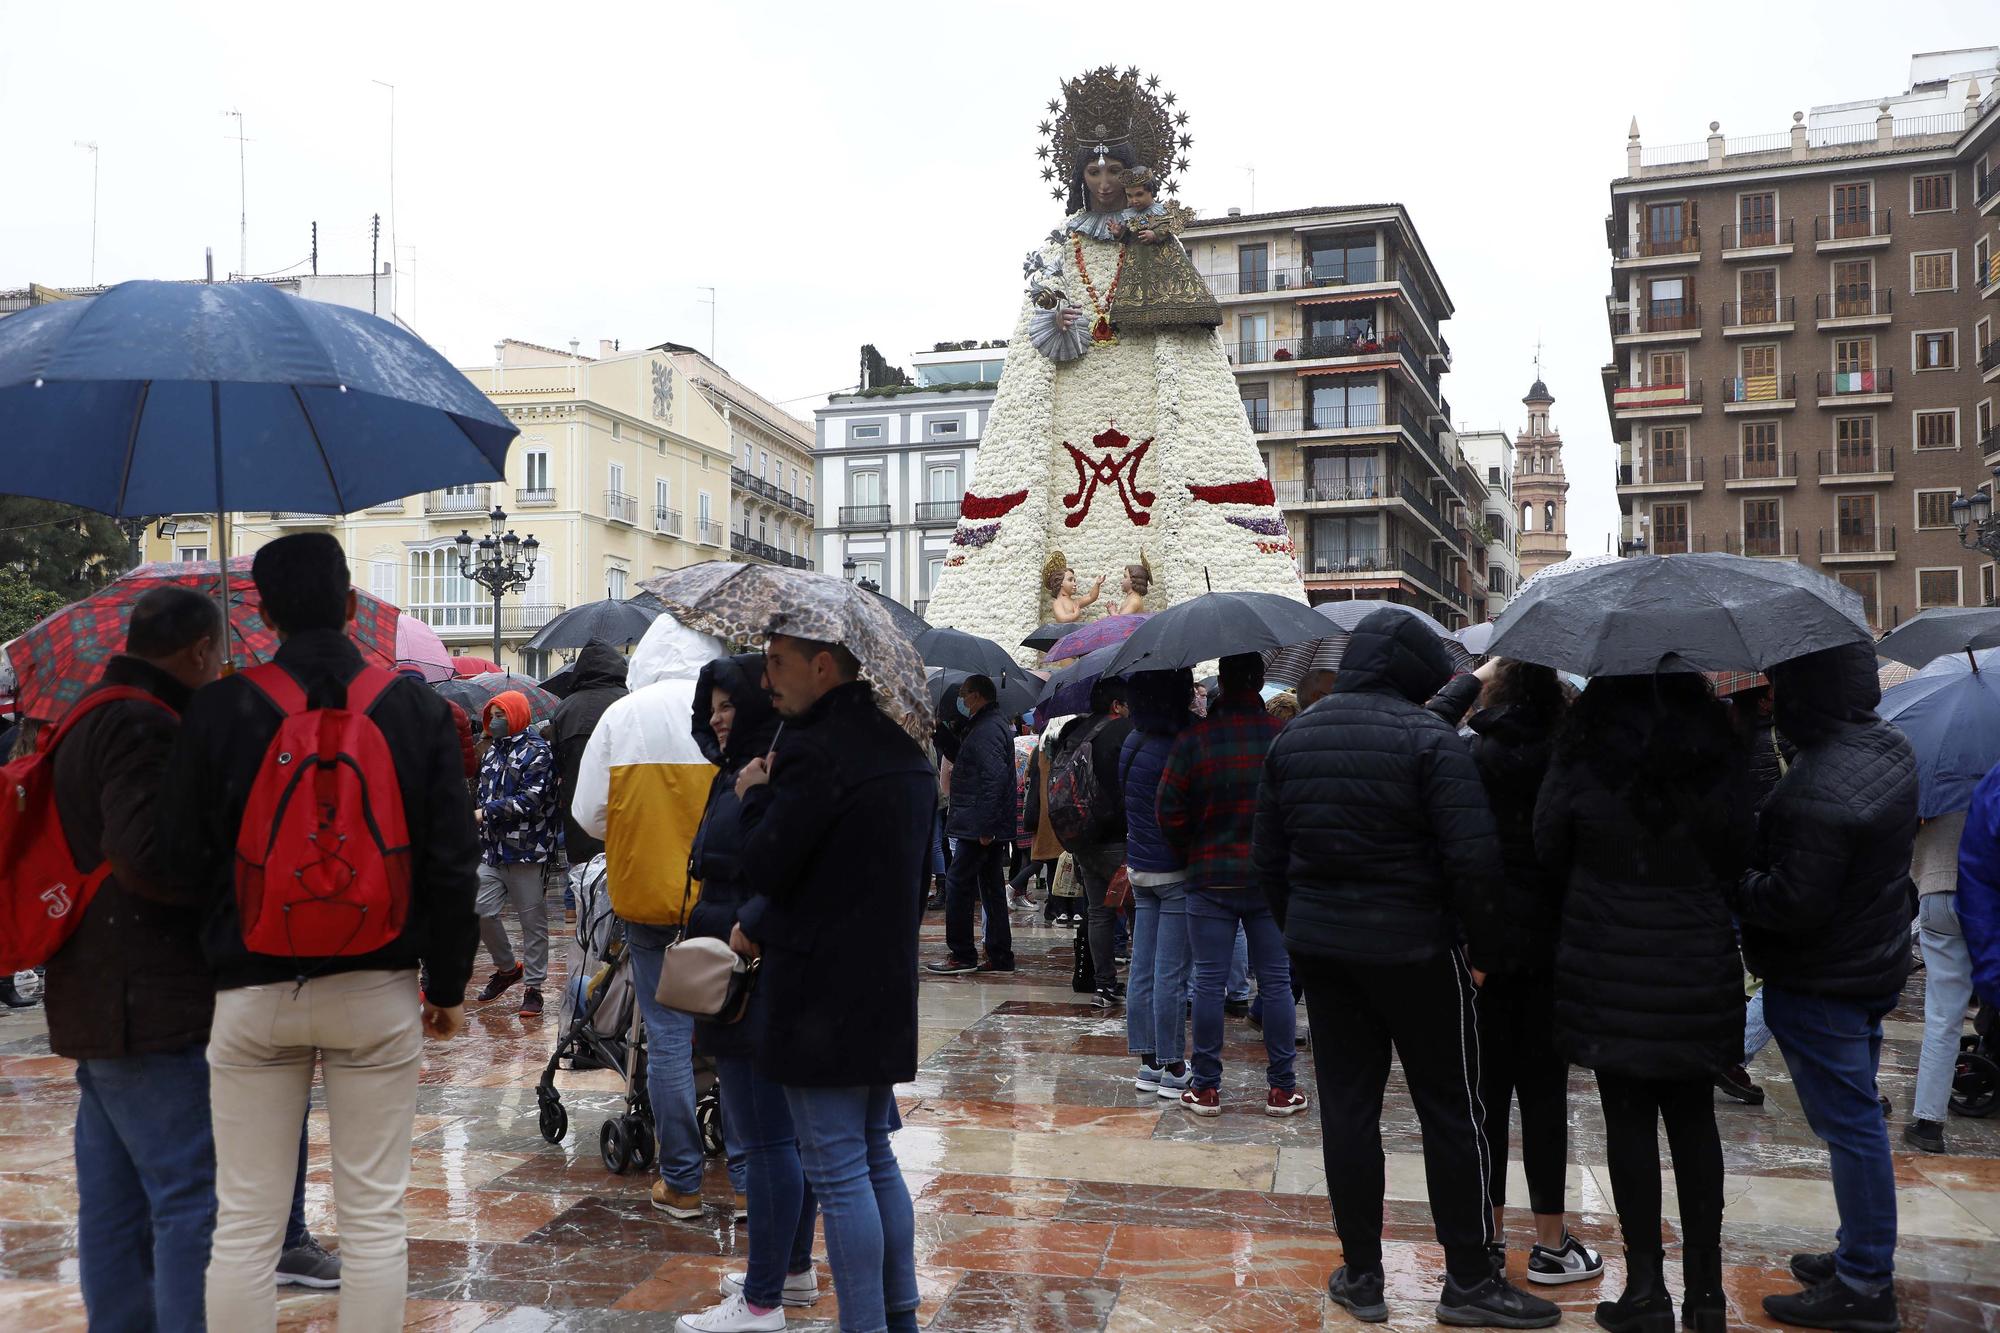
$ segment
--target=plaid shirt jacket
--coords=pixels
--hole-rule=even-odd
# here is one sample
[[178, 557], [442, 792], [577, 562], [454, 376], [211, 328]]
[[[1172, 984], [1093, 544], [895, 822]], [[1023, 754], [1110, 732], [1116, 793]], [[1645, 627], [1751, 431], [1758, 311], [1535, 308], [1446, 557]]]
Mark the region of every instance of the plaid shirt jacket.
[[1268, 713], [1255, 691], [1224, 697], [1176, 740], [1158, 788], [1157, 815], [1162, 834], [1187, 863], [1190, 887], [1231, 892], [1261, 901], [1251, 856], [1252, 826], [1266, 756], [1283, 723]]

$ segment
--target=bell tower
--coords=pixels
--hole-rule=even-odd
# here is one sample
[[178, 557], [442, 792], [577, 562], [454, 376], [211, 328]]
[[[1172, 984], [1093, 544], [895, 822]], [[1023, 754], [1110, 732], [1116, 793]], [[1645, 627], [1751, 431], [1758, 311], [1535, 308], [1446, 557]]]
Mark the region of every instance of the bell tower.
[[1566, 532], [1566, 497], [1569, 486], [1563, 470], [1561, 436], [1551, 423], [1550, 412], [1554, 399], [1540, 376], [1539, 353], [1536, 360], [1537, 377], [1523, 400], [1528, 412], [1527, 426], [1516, 437], [1514, 499], [1518, 506], [1520, 575], [1524, 582], [1542, 569], [1570, 557]]

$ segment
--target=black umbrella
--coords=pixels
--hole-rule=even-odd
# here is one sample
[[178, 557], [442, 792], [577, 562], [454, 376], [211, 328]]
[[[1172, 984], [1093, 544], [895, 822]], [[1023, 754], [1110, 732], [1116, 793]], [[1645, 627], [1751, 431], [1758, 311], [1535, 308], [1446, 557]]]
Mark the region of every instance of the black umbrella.
[[1931, 608], [1923, 611], [1883, 637], [1875, 646], [1879, 656], [1920, 668], [1940, 657], [1955, 653], [2000, 646], [2000, 608], [1952, 608]]
[[1860, 597], [1827, 577], [1791, 562], [1708, 553], [1625, 558], [1524, 587], [1499, 619], [1487, 651], [1493, 656], [1529, 661], [1585, 675], [1648, 674], [1664, 666], [1707, 671], [1757, 671], [1812, 652], [1871, 639]]
[[991, 640], [948, 627], [931, 627], [915, 637], [916, 647], [926, 665], [989, 675], [997, 681], [1009, 671], [1020, 671], [1019, 667], [1007, 650]]
[[569, 663], [543, 679], [540, 683], [542, 689], [558, 699], [566, 699], [573, 689], [575, 681], [575, 663]]
[[1302, 601], [1272, 593], [1254, 592], [1208, 592], [1154, 615], [1127, 638], [1106, 673], [1119, 676], [1142, 670], [1166, 670], [1187, 667], [1224, 656], [1271, 649], [1326, 636], [1328, 622]]
[[[1003, 677], [994, 677], [998, 695], [995, 703], [1006, 717], [1017, 717], [1034, 708], [1042, 683], [1018, 667]], [[975, 673], [954, 669], [933, 667], [928, 670], [928, 683], [934, 708], [941, 717], [948, 714], [963, 682]]]
[[1112, 644], [1077, 659], [1055, 673], [1043, 684], [1035, 705], [1039, 718], [1072, 715], [1089, 711], [1091, 695], [1097, 682], [1106, 674], [1106, 668], [1124, 645]]
[[661, 612], [656, 599], [646, 601], [607, 599], [583, 604], [553, 617], [525, 645], [526, 651], [544, 651], [581, 649], [597, 638], [617, 647], [627, 647], [638, 642]]
[[1333, 631], [1320, 640], [1300, 642], [1265, 654], [1267, 683], [1297, 688], [1314, 671], [1337, 671], [1352, 631], [1371, 614], [1384, 608], [1416, 620], [1439, 638], [1452, 662], [1453, 671], [1471, 670], [1472, 658], [1465, 646], [1443, 624], [1417, 608], [1381, 599], [1357, 599], [1316, 604], [1312, 611], [1326, 620]]
[[1038, 627], [1021, 641], [1021, 646], [1045, 652], [1066, 635], [1078, 627], [1073, 624], [1067, 624], [1060, 622], [1048, 622]]

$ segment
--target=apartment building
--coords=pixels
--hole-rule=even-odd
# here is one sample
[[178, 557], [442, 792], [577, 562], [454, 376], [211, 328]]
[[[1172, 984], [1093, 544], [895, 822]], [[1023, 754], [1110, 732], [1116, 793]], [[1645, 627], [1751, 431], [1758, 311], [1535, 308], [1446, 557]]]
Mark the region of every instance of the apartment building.
[[964, 494], [973, 484], [974, 461], [1007, 355], [1005, 341], [941, 345], [912, 357], [909, 384], [886, 384], [832, 397], [815, 415], [814, 465], [820, 481], [819, 568], [875, 584], [883, 593], [922, 614], [943, 571]]
[[1877, 628], [1889, 628], [1922, 608], [1993, 602], [1993, 564], [1962, 546], [1950, 506], [1958, 496], [1990, 484], [1999, 455], [1992, 385], [2000, 376], [2000, 265], [1994, 252], [2000, 207], [2000, 47], [1916, 55], [1904, 94], [1796, 112], [1788, 132], [1738, 139], [1713, 124], [1705, 141], [1648, 149], [1631, 126], [1626, 174], [1611, 183], [1612, 292], [1608, 304], [1613, 360], [1603, 370], [1626, 552], [1721, 551], [1808, 563], [1857, 591]]
[[1418, 606], [1454, 626], [1487, 617], [1489, 554], [1479, 522], [1488, 495], [1449, 432], [1450, 409], [1439, 384], [1452, 359], [1439, 325], [1452, 314], [1452, 304], [1405, 208], [1397, 204], [1311, 208], [1247, 215], [1238, 210], [1192, 223], [1183, 238], [1224, 311], [1223, 337], [1312, 601], [1381, 597]]
[[651, 350], [667, 354], [674, 367], [722, 417], [732, 442], [729, 549], [737, 558], [805, 569], [813, 569], [814, 485], [813, 428], [739, 381], [708, 357], [685, 345], [664, 342]]
[[1476, 477], [1483, 482], [1487, 495], [1475, 528], [1486, 547], [1485, 619], [1497, 619], [1522, 579], [1517, 543], [1519, 508], [1514, 501], [1517, 459], [1514, 440], [1503, 430], [1457, 431], [1456, 443]]

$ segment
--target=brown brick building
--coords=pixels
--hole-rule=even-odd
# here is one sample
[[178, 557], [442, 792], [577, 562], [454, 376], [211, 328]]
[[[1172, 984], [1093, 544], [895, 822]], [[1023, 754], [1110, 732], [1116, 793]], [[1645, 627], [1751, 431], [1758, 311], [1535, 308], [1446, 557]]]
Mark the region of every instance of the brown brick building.
[[2000, 357], [2000, 95], [1994, 91], [1996, 49], [1917, 56], [1910, 91], [1895, 98], [1798, 112], [1789, 133], [1732, 141], [1712, 128], [1706, 142], [1646, 150], [1632, 126], [1626, 175], [1611, 183], [1612, 293], [1608, 300], [1613, 359], [1604, 369], [1606, 404], [1612, 422], [1624, 550], [1663, 553], [1707, 550], [1803, 561], [1857, 590], [1881, 629], [1928, 607], [1994, 601], [1992, 562], [1962, 547], [1949, 504], [1991, 479], [2000, 454], [1994, 404]]

